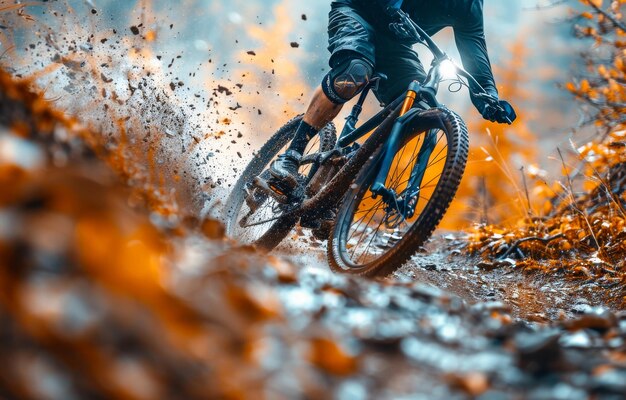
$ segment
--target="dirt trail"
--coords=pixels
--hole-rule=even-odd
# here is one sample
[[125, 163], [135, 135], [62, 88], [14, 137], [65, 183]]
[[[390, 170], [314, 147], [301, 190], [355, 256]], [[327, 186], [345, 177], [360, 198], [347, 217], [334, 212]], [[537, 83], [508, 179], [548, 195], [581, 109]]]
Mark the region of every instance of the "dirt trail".
[[[508, 309], [514, 319], [532, 324], [548, 324], [553, 321], [562, 321], [571, 319], [595, 307], [602, 307], [615, 312], [620, 312], [621, 297], [592, 281], [572, 281], [559, 274], [550, 276], [544, 274], [523, 272], [512, 266], [494, 267], [483, 262], [480, 258], [469, 255], [463, 250], [464, 241], [451, 234], [438, 236], [430, 240], [423, 252], [413, 257], [412, 261], [386, 279], [390, 283], [420, 282], [442, 290], [456, 296], [469, 304], [489, 303], [491, 307], [498, 302]], [[318, 241], [301, 238], [296, 244], [283, 244], [275, 252], [280, 255], [305, 268], [328, 269], [325, 245]]]

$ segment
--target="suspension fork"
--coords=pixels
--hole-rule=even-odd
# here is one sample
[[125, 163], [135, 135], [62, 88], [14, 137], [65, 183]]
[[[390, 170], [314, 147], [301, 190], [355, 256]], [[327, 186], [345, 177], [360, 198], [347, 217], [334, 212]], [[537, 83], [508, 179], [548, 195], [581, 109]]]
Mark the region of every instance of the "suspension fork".
[[395, 200], [388, 197], [395, 196], [385, 187], [385, 183], [395, 156], [401, 145], [404, 134], [405, 123], [413, 113], [418, 110], [412, 109], [420, 89], [419, 82], [415, 81], [410, 85], [400, 112], [400, 117], [396, 120], [391, 133], [383, 148], [383, 157], [378, 174], [371, 187], [374, 199], [379, 195], [383, 196], [383, 200], [388, 201]]
[[402, 208], [402, 212], [407, 219], [413, 217], [418, 201], [420, 192], [422, 188], [422, 184], [425, 172], [429, 164], [430, 158], [437, 144], [437, 130], [429, 130], [424, 139], [424, 142], [417, 156], [417, 162], [412, 168], [411, 175], [406, 188], [402, 194]]

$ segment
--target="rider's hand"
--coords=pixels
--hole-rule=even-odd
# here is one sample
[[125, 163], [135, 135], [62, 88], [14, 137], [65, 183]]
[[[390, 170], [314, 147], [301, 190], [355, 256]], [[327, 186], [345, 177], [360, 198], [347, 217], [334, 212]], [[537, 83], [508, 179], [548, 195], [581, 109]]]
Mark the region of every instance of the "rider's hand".
[[474, 98], [473, 101], [476, 107], [484, 119], [494, 122], [501, 123], [511, 123], [515, 121], [517, 117], [515, 110], [509, 102], [502, 100], [497, 101], [498, 106], [495, 105], [485, 100], [478, 98], [479, 99]]
[[420, 37], [411, 20], [408, 14], [402, 10], [391, 7], [388, 7], [386, 11], [393, 21], [389, 24], [389, 28], [395, 37], [401, 41], [414, 43], [418, 42]]

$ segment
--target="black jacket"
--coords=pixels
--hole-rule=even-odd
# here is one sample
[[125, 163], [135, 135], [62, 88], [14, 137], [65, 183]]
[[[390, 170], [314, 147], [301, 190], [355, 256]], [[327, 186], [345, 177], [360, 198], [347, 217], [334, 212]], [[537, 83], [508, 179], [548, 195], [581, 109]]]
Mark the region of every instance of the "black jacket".
[[[461, 56], [463, 65], [490, 94], [497, 95], [497, 91], [486, 46], [483, 21], [483, 0], [404, 0], [402, 9], [408, 13], [415, 22], [430, 35], [434, 35], [445, 27], [453, 27], [457, 47]], [[367, 21], [377, 28], [387, 29], [389, 22], [379, 3], [375, 0], [336, 0], [335, 3], [342, 3], [353, 7], [359, 11]]]

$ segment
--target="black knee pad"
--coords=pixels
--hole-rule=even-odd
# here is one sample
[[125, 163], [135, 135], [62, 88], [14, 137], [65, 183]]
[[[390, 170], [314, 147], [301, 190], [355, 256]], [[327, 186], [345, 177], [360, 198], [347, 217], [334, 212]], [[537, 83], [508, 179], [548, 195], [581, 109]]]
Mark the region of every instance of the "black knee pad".
[[322, 88], [327, 97], [335, 104], [343, 104], [350, 100], [360, 93], [367, 84], [373, 72], [373, 66], [366, 60], [362, 58], [349, 58], [339, 62], [324, 78], [322, 84]]

